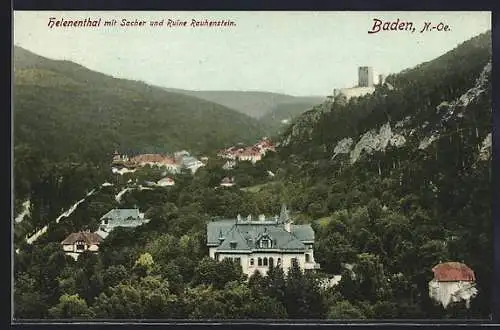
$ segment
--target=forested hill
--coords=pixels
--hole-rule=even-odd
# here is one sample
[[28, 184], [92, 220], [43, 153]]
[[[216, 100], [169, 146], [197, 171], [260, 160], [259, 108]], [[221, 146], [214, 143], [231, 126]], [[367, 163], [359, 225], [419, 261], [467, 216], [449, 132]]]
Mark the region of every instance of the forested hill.
[[252, 143], [266, 133], [257, 120], [215, 103], [180, 94], [172, 93], [141, 82], [114, 78], [88, 69], [72, 62], [47, 59], [19, 47], [14, 47], [14, 81], [13, 114], [15, 209], [17, 215], [23, 201], [31, 201], [31, 222], [35, 227], [51, 221], [95, 186], [109, 179], [108, 163], [114, 150], [145, 153], [152, 152], [172, 152], [185, 149], [194, 154], [214, 151], [222, 147], [240, 142]]
[[377, 88], [373, 95], [352, 99], [347, 102], [339, 98], [335, 101], [329, 100], [298, 117], [283, 135], [282, 145], [287, 147], [289, 152], [301, 154], [305, 151], [315, 153], [309, 147], [315, 150], [326, 150], [324, 156], [328, 155], [333, 156], [336, 145], [343, 138], [355, 138], [374, 128], [378, 128], [386, 123], [391, 123], [393, 128], [396, 123], [405, 120], [403, 126], [413, 128], [418, 131], [414, 135], [414, 143], [418, 142], [419, 133], [424, 134], [426, 122], [434, 122], [443, 119], [443, 114], [436, 109], [444, 102], [449, 102], [459, 97], [471, 88], [485, 66], [491, 59], [491, 33], [488, 32], [463, 43], [454, 49], [435, 59], [399, 73], [388, 76], [384, 85]]
[[294, 119], [299, 116], [303, 113], [309, 110], [314, 106], [322, 104], [325, 101], [323, 100], [315, 103], [316, 104], [311, 104], [311, 102], [298, 101], [294, 102], [286, 102], [277, 104], [272, 110], [260, 117], [260, 121], [266, 124], [269, 129], [277, 134], [283, 133], [283, 132]]
[[76, 158], [97, 160], [116, 149], [125, 148], [139, 150], [146, 152], [155, 150], [172, 151], [179, 149], [187, 149], [193, 152], [205, 152], [238, 142], [252, 142], [263, 134], [262, 126], [257, 120], [221, 105], [181, 94], [168, 92], [163, 89], [140, 82], [114, 78], [88, 69], [72, 62], [53, 60], [41, 57], [19, 47], [14, 47], [14, 136], [16, 146], [25, 144], [52, 159], [61, 159], [73, 154]]
[[[381, 299], [380, 291], [364, 289], [344, 291], [344, 298], [360, 308], [359, 300], [369, 296], [378, 301], [386, 300], [388, 305], [411, 306], [429, 315], [440, 315], [429, 300], [427, 283], [432, 279], [432, 267], [442, 261], [462, 261], [475, 270], [479, 293], [467, 315], [489, 316], [491, 300], [493, 242], [491, 227], [491, 137], [492, 127], [491, 82], [491, 60], [492, 52], [491, 31], [464, 42], [440, 57], [386, 78], [387, 82], [371, 95], [347, 101], [337, 98], [314, 108], [296, 119], [283, 136], [279, 154], [287, 171], [287, 181], [292, 182], [293, 192], [290, 205], [295, 210], [308, 214], [312, 219], [324, 218], [330, 221], [324, 229], [318, 229], [317, 261], [329, 272], [338, 272], [342, 263], [369, 263], [371, 268], [380, 270], [370, 281], [372, 288], [380, 287], [389, 274], [402, 274], [399, 283], [403, 286]], [[389, 314], [405, 313], [402, 307], [393, 306]]]
[[168, 91], [193, 96], [206, 100], [217, 103], [236, 110], [244, 114], [257, 118], [270, 114], [278, 108], [297, 103], [306, 105], [300, 110], [304, 111], [310, 107], [322, 103], [325, 98], [317, 96], [294, 96], [276, 93], [255, 91], [196, 91], [168, 88], [165, 89]]

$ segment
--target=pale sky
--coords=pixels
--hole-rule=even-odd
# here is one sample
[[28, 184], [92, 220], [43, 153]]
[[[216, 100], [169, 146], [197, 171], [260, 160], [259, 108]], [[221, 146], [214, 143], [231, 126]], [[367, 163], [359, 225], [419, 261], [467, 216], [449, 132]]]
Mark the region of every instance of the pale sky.
[[[89, 68], [115, 77], [139, 80], [160, 86], [193, 90], [230, 90], [265, 91], [297, 95], [331, 95], [333, 88], [352, 87], [357, 83], [357, 66], [372, 66], [375, 72], [386, 74], [395, 73], [440, 56], [470, 38], [491, 29], [491, 12], [322, 12], [264, 11], [190, 12], [146, 11], [127, 12], [111, 11], [104, 12], [58, 11], [16, 11], [13, 18], [14, 44], [48, 58], [70, 60]], [[107, 20], [118, 19], [118, 25], [113, 27], [86, 27], [48, 27], [49, 17], [66, 20], [87, 18]], [[383, 31], [369, 35], [375, 18], [385, 21], [412, 21], [416, 31]], [[214, 20], [232, 20], [237, 26], [227, 27], [190, 27], [192, 18]], [[151, 27], [149, 20], [187, 20], [187, 27]], [[441, 22], [449, 26], [450, 31], [432, 31], [420, 33], [421, 28], [427, 20], [435, 27]], [[122, 18], [148, 21], [147, 25], [140, 27], [119, 27]]]

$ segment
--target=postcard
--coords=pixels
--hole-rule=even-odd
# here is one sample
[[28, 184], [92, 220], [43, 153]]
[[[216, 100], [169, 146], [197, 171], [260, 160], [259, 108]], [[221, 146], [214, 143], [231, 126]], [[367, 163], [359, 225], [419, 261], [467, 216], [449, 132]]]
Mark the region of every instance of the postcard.
[[13, 320], [133, 321], [140, 320], [350, 320], [490, 319], [492, 314], [493, 244], [491, 204], [492, 68], [491, 12], [232, 11], [15, 11], [13, 15], [13, 197], [12, 238]]

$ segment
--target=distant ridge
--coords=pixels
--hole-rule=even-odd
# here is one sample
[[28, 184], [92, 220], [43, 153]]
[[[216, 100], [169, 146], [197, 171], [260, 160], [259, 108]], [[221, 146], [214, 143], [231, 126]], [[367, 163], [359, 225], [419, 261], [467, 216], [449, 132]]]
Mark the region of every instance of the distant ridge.
[[14, 136], [16, 145], [23, 144], [28, 145], [52, 159], [63, 158], [73, 153], [77, 153], [79, 158], [99, 158], [117, 148], [124, 148], [144, 151], [188, 149], [193, 152], [203, 153], [218, 149], [226, 145], [241, 142], [251, 143], [266, 133], [259, 121], [219, 104], [182, 94], [169, 92], [162, 88], [146, 84], [138, 81], [114, 78], [105, 74], [93, 71], [73, 62], [45, 58], [15, 45], [13, 58], [14, 74]]
[[285, 94], [257, 91], [223, 91], [219, 90], [207, 91], [199, 91], [170, 88], [164, 88], [168, 91], [192, 96], [209, 101], [220, 104], [255, 118], [259, 118], [270, 113], [283, 104], [297, 104], [295, 103], [305, 104], [309, 107], [322, 103], [327, 97], [315, 96], [293, 96]]

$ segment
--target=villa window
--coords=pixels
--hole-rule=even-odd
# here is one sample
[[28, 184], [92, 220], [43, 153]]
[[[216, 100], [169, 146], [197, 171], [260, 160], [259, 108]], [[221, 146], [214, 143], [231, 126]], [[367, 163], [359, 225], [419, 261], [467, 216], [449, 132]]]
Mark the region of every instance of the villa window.
[[274, 266], [274, 260], [271, 256], [269, 259], [269, 266], [272, 266], [270, 265]]
[[262, 266], [262, 258], [259, 257], [258, 260], [258, 266]]
[[310, 254], [306, 253], [305, 256], [305, 262], [309, 263], [310, 261]]
[[254, 266], [254, 258], [251, 258], [250, 261], [250, 266]]
[[268, 239], [262, 239], [261, 242], [261, 248], [271, 248], [271, 241]]
[[231, 249], [235, 249], [237, 244], [237, 242], [230, 242], [230, 247]]
[[76, 249], [79, 250], [83, 250], [85, 249], [85, 245], [82, 243], [77, 243], [76, 245]]
[[297, 262], [298, 262], [297, 258], [291, 258], [291, 265], [292, 265]]
[[269, 259], [265, 258], [263, 260], [263, 266], [268, 266], [268, 260]]
[[278, 258], [277, 261], [277, 266], [281, 266], [281, 258]]
[[235, 259], [234, 257], [234, 261], [238, 264], [241, 264], [241, 258], [240, 257], [236, 257]]

